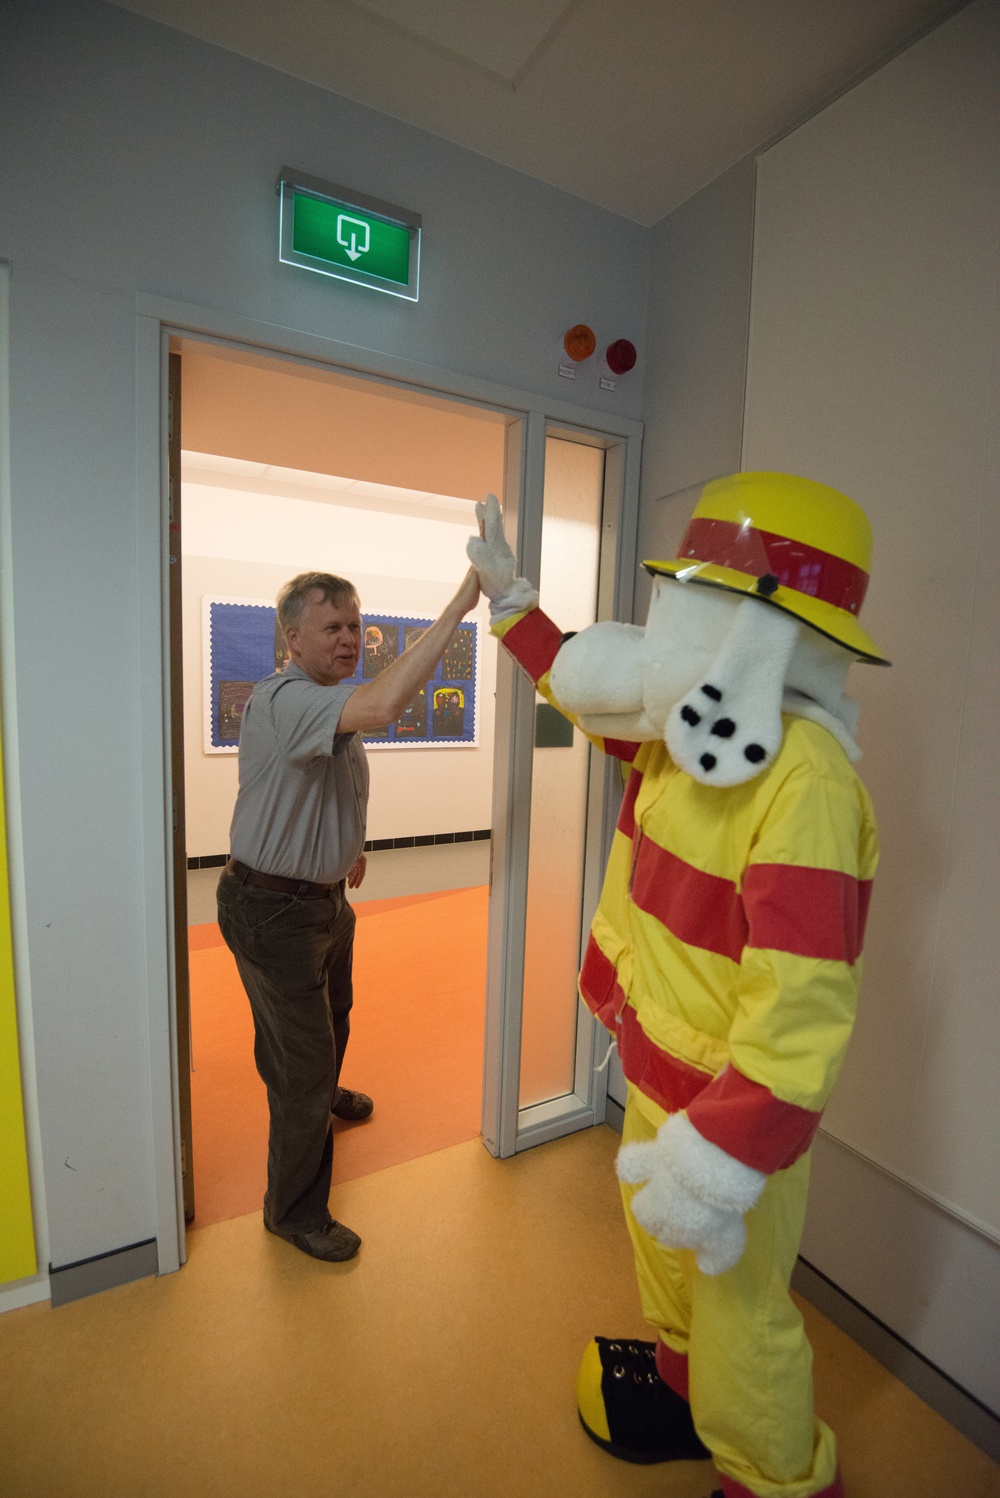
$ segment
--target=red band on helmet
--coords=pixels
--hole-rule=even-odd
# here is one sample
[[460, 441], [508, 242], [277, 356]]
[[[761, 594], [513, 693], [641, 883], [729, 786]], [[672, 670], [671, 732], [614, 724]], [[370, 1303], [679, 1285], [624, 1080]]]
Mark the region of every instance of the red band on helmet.
[[863, 569], [837, 556], [800, 542], [730, 521], [695, 516], [690, 522], [678, 556], [739, 571], [759, 573], [760, 564], [748, 566], [748, 554], [765, 555], [768, 571], [776, 577], [780, 585], [821, 600], [854, 615], [859, 613], [870, 577]]

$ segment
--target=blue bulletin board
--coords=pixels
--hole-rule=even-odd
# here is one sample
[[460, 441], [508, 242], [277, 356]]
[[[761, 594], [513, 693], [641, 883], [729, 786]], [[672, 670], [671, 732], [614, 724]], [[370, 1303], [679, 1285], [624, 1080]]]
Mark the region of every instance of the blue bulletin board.
[[[241, 715], [254, 684], [285, 666], [287, 655], [272, 603], [207, 596], [203, 600], [203, 630], [205, 667], [204, 748], [208, 754], [237, 753]], [[478, 626], [474, 621], [461, 624], [435, 672], [400, 718], [383, 730], [362, 735], [367, 746], [386, 749], [475, 747], [478, 743]], [[363, 647], [356, 673], [346, 680], [359, 684], [373, 679], [390, 664], [433, 622], [430, 618], [363, 613]]]

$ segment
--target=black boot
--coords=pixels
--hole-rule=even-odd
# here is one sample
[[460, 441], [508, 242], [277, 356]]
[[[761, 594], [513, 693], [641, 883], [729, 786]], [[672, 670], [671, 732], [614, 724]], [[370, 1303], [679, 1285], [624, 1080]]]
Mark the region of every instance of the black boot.
[[597, 1337], [587, 1346], [580, 1370], [577, 1389], [579, 1414], [584, 1430], [600, 1447], [621, 1460], [645, 1464], [677, 1460], [704, 1460], [711, 1456], [696, 1434], [688, 1403], [661, 1379], [656, 1368], [656, 1344], [637, 1340], [620, 1341]]

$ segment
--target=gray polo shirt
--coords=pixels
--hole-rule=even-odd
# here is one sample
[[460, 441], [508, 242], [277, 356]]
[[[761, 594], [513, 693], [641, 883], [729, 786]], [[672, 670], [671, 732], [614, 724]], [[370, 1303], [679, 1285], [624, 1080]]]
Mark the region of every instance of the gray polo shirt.
[[243, 714], [239, 747], [239, 791], [231, 825], [231, 855], [256, 871], [329, 885], [344, 878], [364, 847], [369, 778], [365, 750], [357, 733], [336, 734], [342, 708], [356, 684], [321, 686], [293, 663], [254, 686]]

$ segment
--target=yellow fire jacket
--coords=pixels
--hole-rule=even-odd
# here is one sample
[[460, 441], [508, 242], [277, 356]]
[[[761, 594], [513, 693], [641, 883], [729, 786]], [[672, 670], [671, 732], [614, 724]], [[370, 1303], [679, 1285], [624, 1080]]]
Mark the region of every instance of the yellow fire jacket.
[[[826, 729], [806, 719], [786, 715], [784, 743], [770, 769], [743, 785], [723, 789], [701, 785], [674, 764], [663, 741], [638, 744], [593, 738], [592, 743], [632, 765], [580, 980], [580, 996], [617, 1038], [624, 1073], [643, 1095], [668, 1113], [683, 1109], [700, 1134], [744, 1163], [766, 1173], [787, 1167], [808, 1149], [840, 1067], [854, 1020], [868, 900], [878, 857], [876, 828], [869, 798], [840, 745]], [[538, 608], [495, 623], [493, 631], [554, 706], [547, 676], [562, 638], [555, 625]]]

